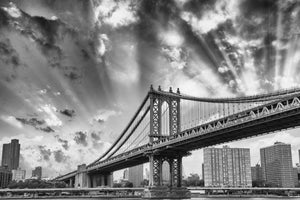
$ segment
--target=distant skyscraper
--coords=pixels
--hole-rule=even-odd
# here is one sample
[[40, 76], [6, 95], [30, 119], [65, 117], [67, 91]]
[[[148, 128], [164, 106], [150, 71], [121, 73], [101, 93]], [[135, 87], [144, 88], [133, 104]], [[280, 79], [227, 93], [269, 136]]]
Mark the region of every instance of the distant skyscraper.
[[258, 164], [255, 165], [257, 166], [251, 167], [251, 173], [252, 181], [261, 181], [263, 180], [262, 175], [262, 169], [260, 165]]
[[298, 170], [296, 166], [294, 169], [293, 167], [293, 173], [294, 185], [297, 186], [299, 185], [298, 172]]
[[149, 180], [150, 176], [150, 173], [148, 168], [145, 168], [145, 179]]
[[132, 167], [128, 169], [128, 178], [129, 182], [133, 183], [133, 187], [137, 187], [141, 186], [141, 182], [143, 181], [143, 164], [142, 164], [140, 165], [139, 165]]
[[26, 179], [25, 178], [26, 174], [26, 170], [23, 170], [19, 168], [16, 170], [12, 170], [12, 180], [18, 181]]
[[0, 188], [6, 188], [11, 181], [12, 179], [12, 173], [8, 168], [7, 166], [3, 167], [4, 166], [0, 167]]
[[300, 149], [298, 150], [299, 160], [299, 165], [300, 163]]
[[229, 148], [227, 145], [222, 148], [204, 148], [204, 182], [205, 186], [212, 187], [251, 187], [252, 185], [251, 175], [250, 156], [250, 150], [242, 148]]
[[39, 166], [37, 167], [33, 170], [32, 171], [32, 177], [34, 178], [41, 179], [42, 175], [42, 167]]
[[2, 157], [2, 166], [7, 166], [9, 170], [16, 169], [18, 169], [19, 165], [20, 149], [20, 145], [18, 140], [17, 139], [13, 139], [12, 141], [11, 139], [11, 143], [5, 144], [3, 144]]
[[293, 169], [292, 164], [291, 146], [290, 144], [286, 144], [279, 142], [275, 142], [274, 145], [260, 149], [261, 162], [262, 168], [262, 172], [263, 180], [268, 184], [270, 184], [275, 187], [294, 187]]
[[204, 163], [202, 163], [202, 179], [204, 182], [204, 173], [205, 175], [204, 170]]
[[124, 170], [123, 173], [123, 178], [124, 180], [128, 180], [129, 176], [129, 172], [128, 168]]

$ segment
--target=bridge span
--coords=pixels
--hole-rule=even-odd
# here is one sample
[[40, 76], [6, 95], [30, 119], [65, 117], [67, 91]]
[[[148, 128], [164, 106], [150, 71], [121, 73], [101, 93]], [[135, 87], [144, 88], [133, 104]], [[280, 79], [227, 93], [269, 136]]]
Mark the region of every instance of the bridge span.
[[[202, 148], [223, 143], [278, 131], [296, 127], [300, 125], [300, 89], [295, 89], [280, 91], [272, 93], [252, 96], [225, 98], [200, 98], [182, 94], [177, 88], [177, 92], [173, 92], [171, 87], [169, 91], [162, 91], [160, 87], [155, 91], [152, 86], [136, 112], [124, 130], [110, 148], [100, 157], [92, 163], [88, 165], [81, 165], [74, 171], [56, 178], [58, 180], [68, 181], [70, 185], [84, 187], [96, 187], [106, 185], [112, 185], [112, 174], [114, 171], [141, 164], [148, 162], [150, 163], [150, 175], [149, 186], [145, 191], [145, 197], [150, 198], [158, 198], [162, 191], [167, 191], [165, 198], [171, 197], [186, 198], [190, 197], [189, 191], [181, 187], [182, 171], [182, 157], [190, 155], [190, 151]], [[169, 188], [165, 188], [162, 184], [162, 165], [165, 161], [169, 163], [170, 169], [170, 179]]]

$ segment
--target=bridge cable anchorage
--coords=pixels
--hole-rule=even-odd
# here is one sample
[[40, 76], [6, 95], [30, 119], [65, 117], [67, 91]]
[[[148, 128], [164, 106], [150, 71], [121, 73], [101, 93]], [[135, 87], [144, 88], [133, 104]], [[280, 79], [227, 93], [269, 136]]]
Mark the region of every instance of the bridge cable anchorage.
[[149, 93], [148, 93], [142, 102], [138, 109], [134, 115], [131, 119], [127, 126], [125, 128], [120, 135], [107, 151], [101, 156], [93, 162], [86, 167], [89, 167], [96, 163], [106, 156], [115, 146], [121, 139], [125, 134], [135, 120], [138, 115], [146, 103], [149, 98]]

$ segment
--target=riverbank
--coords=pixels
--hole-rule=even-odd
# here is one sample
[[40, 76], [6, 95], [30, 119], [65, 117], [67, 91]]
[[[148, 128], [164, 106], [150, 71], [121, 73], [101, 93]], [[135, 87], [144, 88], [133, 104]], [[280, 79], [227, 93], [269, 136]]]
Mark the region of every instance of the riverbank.
[[269, 199], [290, 199], [288, 198], [300, 199], [300, 196], [289, 196], [271, 195], [258, 195], [254, 194], [248, 195], [241, 195], [237, 194], [233, 195], [232, 194], [228, 195], [206, 195], [202, 194], [192, 193], [191, 195], [192, 199], [206, 198], [217, 199], [215, 198], [220, 199], [228, 198], [235, 199], [233, 198], [241, 199], [239, 198], [248, 199], [258, 198]]

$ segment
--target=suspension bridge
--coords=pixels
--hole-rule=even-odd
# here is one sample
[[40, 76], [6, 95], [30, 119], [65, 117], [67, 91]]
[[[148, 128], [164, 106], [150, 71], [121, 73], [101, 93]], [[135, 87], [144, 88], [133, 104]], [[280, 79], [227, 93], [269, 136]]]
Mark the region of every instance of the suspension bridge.
[[[149, 162], [150, 164], [150, 175], [149, 186], [145, 188], [144, 195], [147, 198], [169, 197], [186, 198], [190, 196], [189, 191], [181, 186], [182, 172], [182, 157], [189, 155], [191, 151], [218, 144], [265, 134], [296, 127], [300, 125], [300, 88], [278, 91], [272, 93], [250, 96], [227, 98], [204, 98], [196, 97], [180, 93], [179, 89], [173, 92], [171, 87], [168, 91], [163, 91], [160, 87], [156, 90], [151, 86], [149, 91], [139, 107], [125, 128], [116, 140], [106, 152], [93, 162], [88, 165], [81, 165], [74, 171], [56, 178], [58, 180], [65, 181], [74, 186], [87, 187], [112, 186], [112, 173], [118, 170]], [[162, 166], [165, 161], [170, 164], [170, 178], [169, 187], [164, 187], [162, 183]]]

